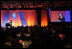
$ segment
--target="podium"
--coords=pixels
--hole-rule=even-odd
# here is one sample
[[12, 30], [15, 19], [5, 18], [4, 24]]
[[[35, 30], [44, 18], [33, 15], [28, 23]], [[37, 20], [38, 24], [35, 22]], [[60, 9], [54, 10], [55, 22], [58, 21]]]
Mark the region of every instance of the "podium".
[[12, 20], [8, 23], [6, 23], [6, 28], [11, 28], [12, 26]]

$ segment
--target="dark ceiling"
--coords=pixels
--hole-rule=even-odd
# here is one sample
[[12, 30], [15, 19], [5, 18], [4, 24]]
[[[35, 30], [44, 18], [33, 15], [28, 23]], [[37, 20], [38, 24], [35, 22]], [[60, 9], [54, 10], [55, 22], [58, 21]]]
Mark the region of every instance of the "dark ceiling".
[[17, 7], [15, 6], [20, 7], [22, 7], [23, 4], [23, 8], [25, 5], [25, 8], [32, 6], [35, 6], [33, 7], [41, 5], [39, 6], [43, 7], [49, 7], [50, 5], [55, 6], [56, 4], [56, 7], [71, 7], [71, 1], [1, 1], [1, 8], [5, 8], [6, 5], [7, 8], [12, 6], [13, 7]]
[[64, 7], [63, 6], [67, 7], [71, 7], [71, 1], [55, 1], [53, 2], [57, 5], [56, 6]]

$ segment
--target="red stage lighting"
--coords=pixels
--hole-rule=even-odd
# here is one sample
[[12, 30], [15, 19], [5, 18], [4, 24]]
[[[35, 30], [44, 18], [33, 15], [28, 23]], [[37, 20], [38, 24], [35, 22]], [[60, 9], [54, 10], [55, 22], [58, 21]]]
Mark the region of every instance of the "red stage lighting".
[[22, 43], [22, 40], [19, 40], [19, 43]]
[[59, 34], [59, 37], [64, 37], [64, 35], [63, 34]]

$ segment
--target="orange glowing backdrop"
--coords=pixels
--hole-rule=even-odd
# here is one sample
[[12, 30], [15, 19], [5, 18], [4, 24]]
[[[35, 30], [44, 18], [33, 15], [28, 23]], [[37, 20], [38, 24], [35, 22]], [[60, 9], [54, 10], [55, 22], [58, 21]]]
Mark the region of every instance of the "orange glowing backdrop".
[[47, 12], [47, 10], [41, 10], [41, 26], [47, 26], [48, 24]]

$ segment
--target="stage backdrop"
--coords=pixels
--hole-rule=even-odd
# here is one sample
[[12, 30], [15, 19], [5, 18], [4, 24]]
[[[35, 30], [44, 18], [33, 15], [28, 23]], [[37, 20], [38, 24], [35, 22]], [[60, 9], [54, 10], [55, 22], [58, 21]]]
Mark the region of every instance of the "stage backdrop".
[[48, 19], [47, 14], [47, 10], [41, 10], [41, 26], [47, 26], [48, 24]]
[[6, 23], [7, 23], [11, 22], [9, 21], [12, 20], [12, 26], [16, 26], [14, 27], [19, 26], [23, 26], [21, 25], [26, 26], [31, 26], [38, 25], [37, 21], [37, 17], [36, 10], [1, 10], [1, 26], [4, 27], [5, 27]]

